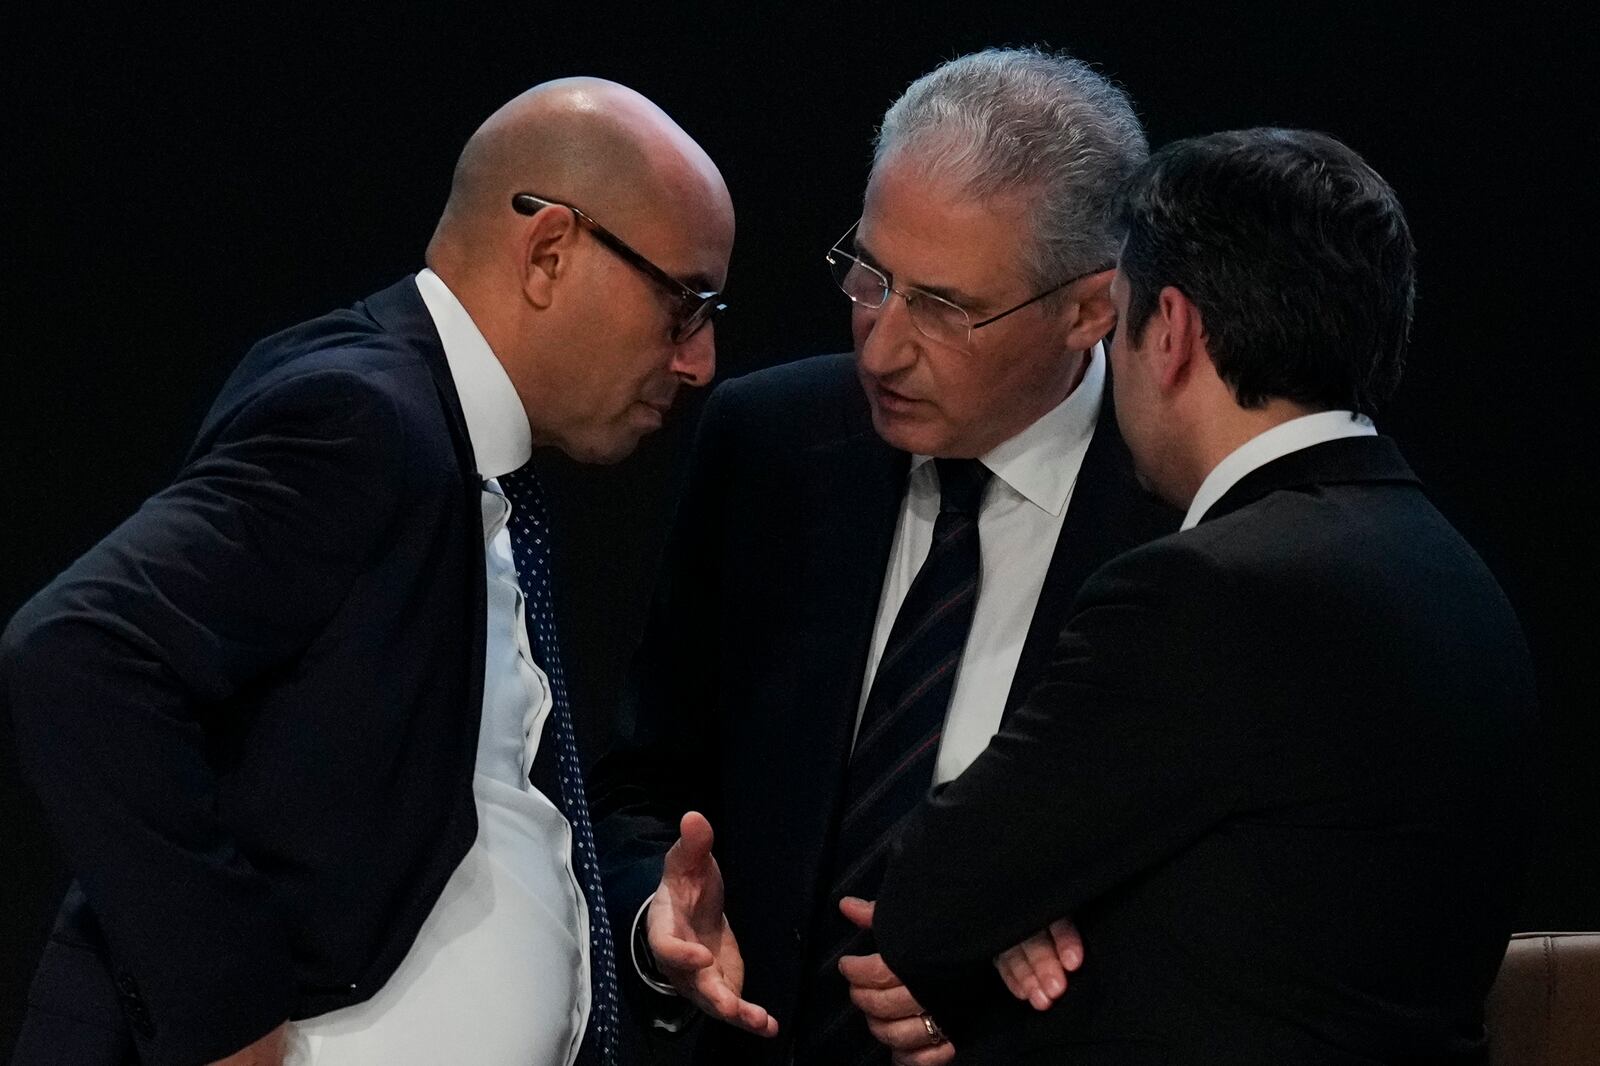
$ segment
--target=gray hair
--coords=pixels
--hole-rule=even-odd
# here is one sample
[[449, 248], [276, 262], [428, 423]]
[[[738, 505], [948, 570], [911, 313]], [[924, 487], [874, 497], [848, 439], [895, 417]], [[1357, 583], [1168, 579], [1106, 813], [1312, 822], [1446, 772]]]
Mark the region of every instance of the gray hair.
[[953, 175], [974, 198], [1017, 192], [1033, 196], [1034, 240], [1023, 262], [1039, 289], [1113, 261], [1118, 247], [1111, 215], [1119, 184], [1148, 156], [1148, 142], [1126, 92], [1069, 54], [1030, 47], [984, 50], [948, 61], [912, 83], [886, 113], [875, 140], [873, 169], [877, 170], [890, 155], [909, 151], [930, 171]]

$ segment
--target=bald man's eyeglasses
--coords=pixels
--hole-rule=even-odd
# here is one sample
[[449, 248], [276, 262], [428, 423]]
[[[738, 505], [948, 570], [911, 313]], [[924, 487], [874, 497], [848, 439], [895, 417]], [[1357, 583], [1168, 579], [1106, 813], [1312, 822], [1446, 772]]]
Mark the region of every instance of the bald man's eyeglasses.
[[584, 212], [573, 205], [528, 193], [517, 193], [512, 198], [512, 207], [520, 214], [531, 216], [547, 206], [563, 207], [572, 212], [581, 225], [592, 233], [601, 244], [656, 283], [675, 300], [672, 316], [671, 339], [674, 344], [682, 344], [728, 307], [718, 291], [697, 291], [684, 284], [643, 256]]

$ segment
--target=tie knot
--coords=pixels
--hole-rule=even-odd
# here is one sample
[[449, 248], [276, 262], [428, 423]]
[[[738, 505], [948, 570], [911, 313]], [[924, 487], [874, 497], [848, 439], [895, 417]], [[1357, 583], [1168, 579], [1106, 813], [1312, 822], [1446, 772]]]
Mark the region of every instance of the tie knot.
[[938, 472], [941, 500], [941, 513], [958, 513], [975, 516], [979, 510], [983, 492], [991, 473], [978, 459], [949, 459], [939, 458], [934, 460]]

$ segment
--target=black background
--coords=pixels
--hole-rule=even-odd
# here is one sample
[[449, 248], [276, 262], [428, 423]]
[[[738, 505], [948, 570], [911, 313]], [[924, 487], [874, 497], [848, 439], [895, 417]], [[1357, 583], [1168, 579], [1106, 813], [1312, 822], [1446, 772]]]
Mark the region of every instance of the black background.
[[[875, 122], [905, 84], [943, 59], [989, 44], [1048, 43], [1090, 60], [1131, 90], [1154, 144], [1215, 129], [1267, 124], [1324, 128], [1356, 147], [1400, 191], [1420, 248], [1421, 293], [1411, 361], [1397, 401], [1380, 416], [1444, 509], [1485, 557], [1519, 610], [1535, 652], [1551, 738], [1549, 815], [1520, 927], [1600, 929], [1600, 731], [1596, 719], [1594, 452], [1594, 197], [1596, 23], [1576, 5], [1325, 4], [1250, 6], [1124, 1], [1104, 4], [779, 6], [455, 4], [327, 10], [221, 5], [182, 16], [156, 4], [37, 8], [6, 16], [8, 254], [0, 265], [8, 329], [0, 354], [0, 619], [171, 477], [216, 386], [254, 338], [363, 296], [418, 267], [462, 142], [491, 110], [525, 87], [554, 76], [589, 73], [629, 83], [670, 111], [722, 166], [739, 212], [728, 316], [717, 329], [721, 376], [848, 345], [846, 308], [826, 276], [820, 253], [857, 216]], [[561, 577], [568, 669], [589, 750], [602, 741], [622, 662], [636, 636], [699, 400], [691, 400], [628, 464], [596, 470], [551, 463], [567, 535]], [[17, 782], [8, 721], [0, 730], [0, 1053], [11, 1044], [29, 975], [66, 877], [35, 802]]]

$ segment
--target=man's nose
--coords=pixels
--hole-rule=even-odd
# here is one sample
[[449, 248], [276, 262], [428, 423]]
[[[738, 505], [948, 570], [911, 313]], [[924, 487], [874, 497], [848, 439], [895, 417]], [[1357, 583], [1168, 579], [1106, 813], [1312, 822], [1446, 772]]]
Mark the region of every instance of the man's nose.
[[711, 382], [715, 374], [716, 363], [714, 331], [715, 325], [709, 322], [691, 336], [676, 346], [673, 360], [669, 368], [683, 383], [702, 388]]
[[892, 291], [880, 308], [871, 310], [858, 307], [855, 313], [858, 317], [855, 324], [858, 354], [861, 367], [869, 373], [880, 376], [891, 374], [914, 362], [921, 335], [912, 322], [908, 304], [900, 293]]

